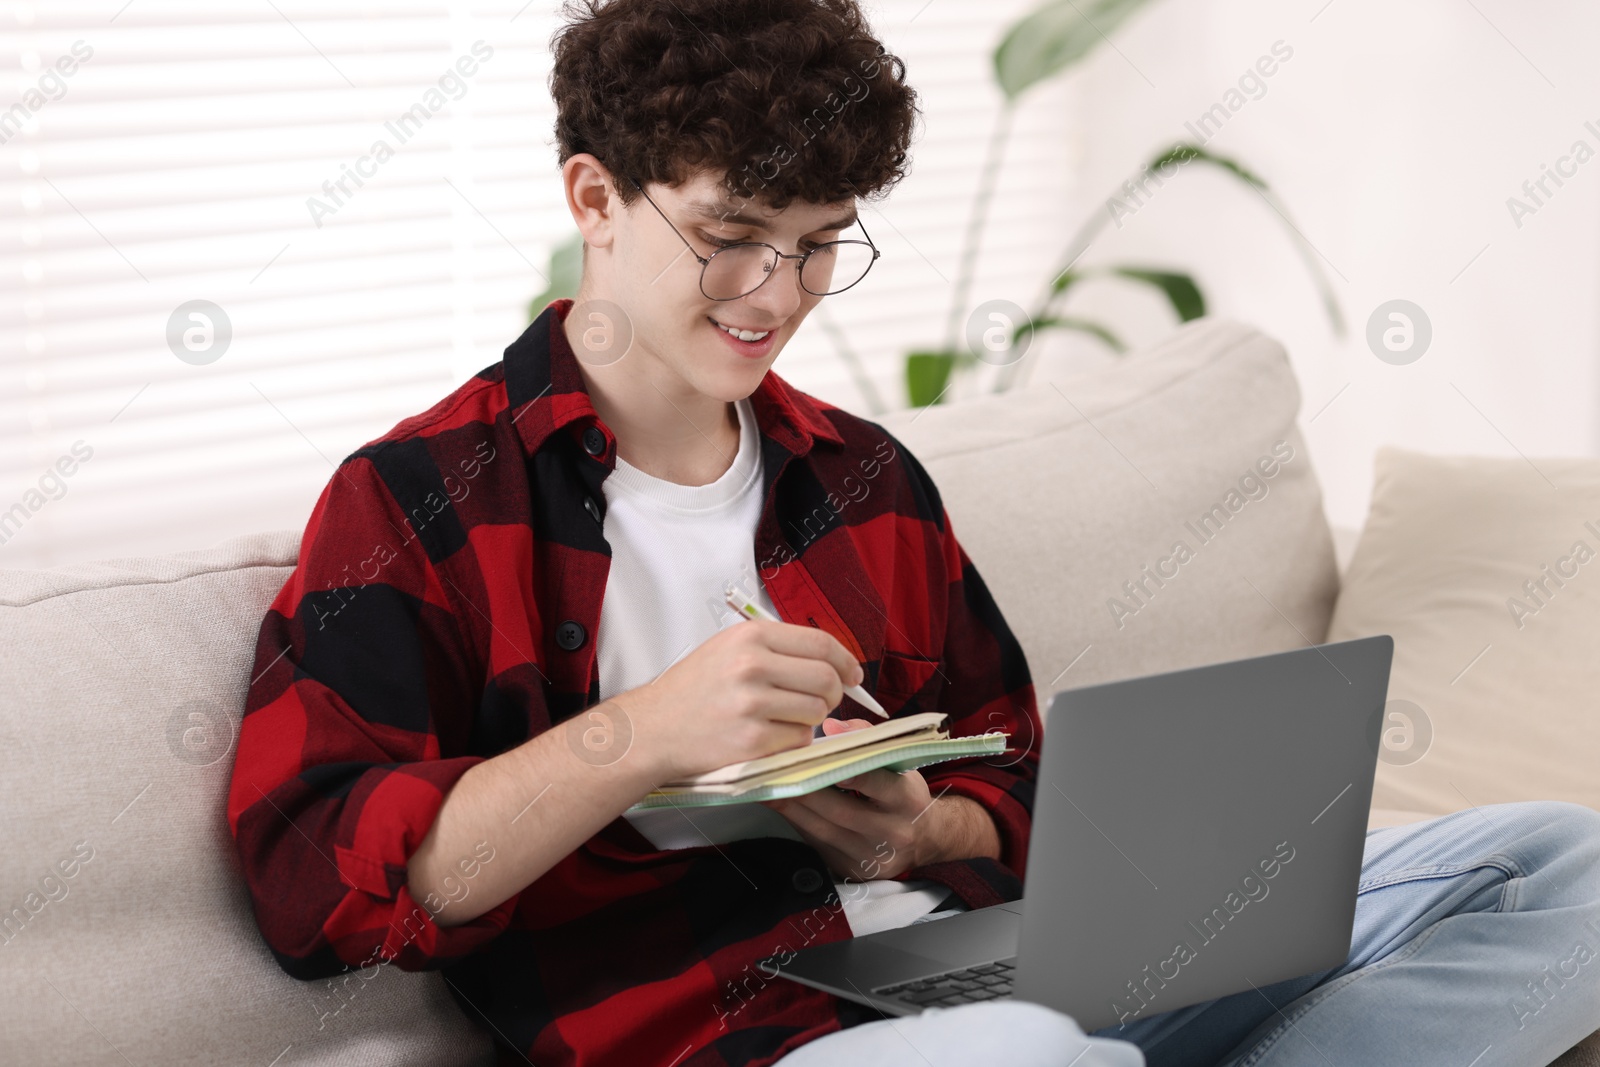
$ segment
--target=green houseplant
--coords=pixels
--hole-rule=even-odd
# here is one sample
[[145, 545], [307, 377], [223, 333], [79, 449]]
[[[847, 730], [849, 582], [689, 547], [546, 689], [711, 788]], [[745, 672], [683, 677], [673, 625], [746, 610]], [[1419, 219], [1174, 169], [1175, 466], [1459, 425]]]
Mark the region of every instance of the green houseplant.
[[[1050, 0], [1010, 27], [993, 53], [992, 66], [1004, 99], [991, 132], [968, 219], [940, 347], [908, 352], [904, 364], [905, 393], [911, 406], [927, 406], [941, 401], [956, 375], [977, 365], [978, 356], [961, 345], [984, 230], [1018, 101], [1029, 90], [1086, 59], [1114, 28], [1152, 0]], [[1115, 330], [1101, 322], [1068, 311], [1065, 306], [1074, 287], [1088, 278], [1105, 277], [1154, 288], [1163, 296], [1180, 322], [1204, 316], [1207, 302], [1199, 285], [1189, 273], [1145, 264], [1082, 264], [1078, 263], [1103, 227], [1114, 219], [1108, 206], [1096, 210], [1076, 231], [1021, 322], [1011, 325], [1009, 345], [1017, 349], [1026, 336], [1060, 329], [1089, 335], [1119, 354], [1126, 349]], [[1342, 335], [1344, 326], [1335, 296], [1310, 247], [1265, 181], [1241, 164], [1198, 145], [1180, 142], [1156, 153], [1136, 174], [1156, 173], [1166, 177], [1196, 161], [1231, 176], [1264, 201], [1280, 219], [1319, 290], [1334, 333]], [[530, 315], [537, 315], [551, 299], [575, 294], [581, 272], [582, 237], [575, 235], [551, 252], [547, 288], [531, 302]], [[877, 415], [888, 409], [861, 360], [824, 305], [816, 317], [851, 373], [870, 410]], [[1026, 371], [1023, 360], [1004, 361], [994, 379], [995, 392], [1012, 387]]]
[[[926, 406], [942, 400], [954, 374], [979, 362], [977, 355], [960, 347], [962, 320], [969, 310], [971, 288], [982, 235], [1016, 105], [1026, 92], [1086, 58], [1116, 27], [1151, 0], [1050, 0], [1008, 29], [992, 56], [995, 77], [1004, 97], [982, 167], [952, 293], [942, 347], [911, 352], [904, 363], [907, 394], [911, 406]], [[1115, 190], [1104, 207], [1095, 211], [1073, 236], [1025, 318], [1012, 329], [1013, 346], [1029, 335], [1057, 329], [1087, 334], [1119, 353], [1126, 349], [1111, 327], [1064, 310], [1068, 295], [1079, 282], [1092, 277], [1108, 277], [1156, 288], [1181, 322], [1205, 315], [1206, 298], [1191, 274], [1140, 264], [1078, 265], [1100, 229], [1113, 220], [1109, 206], [1117, 195]], [[1334, 294], [1311, 249], [1265, 181], [1237, 162], [1206, 150], [1203, 146], [1180, 142], [1158, 152], [1135, 173], [1169, 175], [1195, 161], [1234, 177], [1266, 202], [1282, 221], [1318, 287], [1335, 333], [1343, 335], [1343, 322]], [[1024, 363], [1017, 359], [1004, 363], [995, 378], [994, 390], [1007, 389], [1019, 379]]]

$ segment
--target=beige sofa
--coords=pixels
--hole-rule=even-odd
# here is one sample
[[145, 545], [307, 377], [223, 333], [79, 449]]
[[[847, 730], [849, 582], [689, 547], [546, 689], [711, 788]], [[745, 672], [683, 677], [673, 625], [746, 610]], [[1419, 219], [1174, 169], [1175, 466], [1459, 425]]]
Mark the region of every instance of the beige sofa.
[[[223, 819], [224, 795], [258, 621], [295, 561], [296, 530], [238, 538], [208, 550], [153, 558], [112, 560], [46, 572], [0, 571], [1, 760], [0, 970], [8, 1001], [0, 1016], [2, 1058], [20, 1064], [478, 1064], [492, 1062], [489, 1041], [458, 1011], [438, 976], [386, 968], [308, 984], [284, 976], [257, 934]], [[1204, 320], [1107, 371], [885, 420], [934, 475], [960, 535], [1023, 644], [1039, 691], [1302, 645], [1327, 638], [1340, 590], [1339, 559], [1351, 553], [1381, 585], [1384, 559], [1329, 531], [1311, 458], [1295, 425], [1301, 398], [1281, 347], [1244, 326]], [[1428, 763], [1386, 764], [1380, 779], [1412, 812], [1375, 811], [1375, 823], [1426, 816], [1428, 794], [1384, 777]], [[1578, 754], [1553, 744], [1520, 755], [1518, 766], [1566, 767]], [[1378, 609], [1339, 606], [1347, 630], [1388, 625]], [[1600, 1062], [1593, 1038], [1561, 1059], [1564, 1067]], [[1453, 745], [1444, 707], [1434, 701], [1435, 735]], [[1497, 765], [1483, 760], [1475, 773], [1493, 781]], [[1172, 558], [1178, 540], [1190, 541], [1187, 559]], [[1526, 791], [1519, 779], [1493, 793]]]

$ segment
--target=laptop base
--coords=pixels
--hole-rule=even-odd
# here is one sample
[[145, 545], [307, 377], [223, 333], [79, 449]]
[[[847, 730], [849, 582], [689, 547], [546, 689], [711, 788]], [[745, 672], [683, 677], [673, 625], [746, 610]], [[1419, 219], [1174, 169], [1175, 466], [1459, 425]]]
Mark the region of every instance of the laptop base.
[[[865, 936], [807, 948], [779, 970], [784, 977], [875, 1008], [887, 1015], [905, 1016], [918, 1013], [926, 1007], [1009, 997], [1023, 910], [1021, 900], [961, 913], [931, 922], [918, 923]], [[970, 978], [960, 972], [976, 972]]]

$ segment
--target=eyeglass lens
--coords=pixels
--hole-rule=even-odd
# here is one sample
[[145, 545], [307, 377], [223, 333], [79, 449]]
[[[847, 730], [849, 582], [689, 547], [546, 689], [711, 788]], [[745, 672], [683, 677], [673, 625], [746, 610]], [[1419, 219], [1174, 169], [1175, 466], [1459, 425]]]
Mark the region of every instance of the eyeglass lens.
[[[773, 250], [763, 245], [750, 244], [732, 246], [721, 249], [711, 256], [703, 274], [702, 286], [706, 296], [712, 299], [732, 299], [745, 295], [758, 287], [777, 266], [778, 259]], [[864, 242], [843, 241], [819, 246], [804, 261], [800, 269], [800, 285], [812, 295], [826, 295], [846, 289], [860, 281], [873, 262], [872, 247]]]

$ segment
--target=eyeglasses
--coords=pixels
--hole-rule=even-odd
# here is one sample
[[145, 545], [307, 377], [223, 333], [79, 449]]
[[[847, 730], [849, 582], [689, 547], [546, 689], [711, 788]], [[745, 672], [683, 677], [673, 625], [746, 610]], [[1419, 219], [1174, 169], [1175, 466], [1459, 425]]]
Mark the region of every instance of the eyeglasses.
[[708, 299], [723, 301], [737, 299], [755, 291], [771, 276], [782, 259], [799, 259], [798, 272], [799, 284], [807, 292], [817, 296], [832, 295], [853, 287], [863, 279], [881, 253], [871, 241], [848, 240], [828, 242], [798, 254], [786, 254], [765, 242], [741, 242], [723, 245], [707, 257], [702, 257], [647, 193], [639, 180], [629, 177], [633, 183], [680, 238], [702, 267], [700, 289]]

